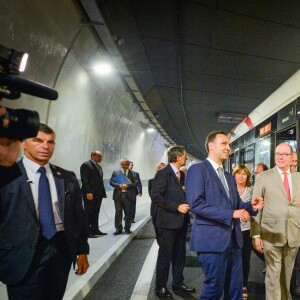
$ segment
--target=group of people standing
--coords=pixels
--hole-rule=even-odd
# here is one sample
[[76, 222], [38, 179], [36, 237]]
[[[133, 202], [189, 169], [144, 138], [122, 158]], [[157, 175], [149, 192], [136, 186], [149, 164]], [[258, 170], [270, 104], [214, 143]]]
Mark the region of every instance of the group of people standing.
[[[123, 227], [122, 222], [123, 212], [125, 224], [124, 229], [127, 234], [131, 234], [131, 224], [135, 223], [136, 205], [137, 196], [142, 196], [142, 185], [139, 174], [138, 172], [133, 171], [133, 164], [134, 163], [123, 157], [120, 161], [120, 169], [113, 172], [110, 181], [110, 185], [114, 188], [113, 197], [115, 205], [115, 226], [116, 230], [114, 235], [118, 235], [122, 233]], [[86, 218], [87, 228], [89, 238], [95, 238], [100, 236], [108, 234], [100, 231], [98, 222], [99, 218], [100, 208], [102, 203], [102, 199], [107, 197], [104, 185], [103, 172], [100, 163], [102, 161], [103, 155], [99, 150], [91, 152], [91, 159], [82, 164], [80, 170], [82, 186], [81, 189], [83, 195]], [[116, 182], [116, 178], [122, 173], [128, 179], [127, 183], [123, 182]]]
[[[234, 169], [233, 176], [224, 171], [222, 164], [230, 155], [230, 141], [224, 131], [213, 131], [206, 137], [205, 145], [208, 155], [207, 160], [191, 165], [186, 175], [181, 169], [186, 164], [187, 154], [184, 147], [174, 146], [168, 149], [168, 164], [158, 166], [156, 175], [149, 185], [152, 203], [151, 214], [159, 247], [156, 269], [156, 293], [158, 297], [173, 298], [167, 286], [170, 267], [172, 263], [172, 288], [174, 292], [194, 293], [196, 288], [185, 285], [183, 275], [186, 253], [186, 240], [190, 211], [195, 217], [191, 230], [190, 251], [195, 251], [205, 276], [204, 286], [199, 299], [215, 299], [240, 300], [247, 297], [247, 283], [250, 265], [251, 242], [258, 253], [263, 253], [266, 265], [266, 300], [291, 299], [290, 284], [294, 264], [300, 242], [300, 174], [291, 168], [295, 157], [290, 144], [282, 143], [277, 146], [275, 152], [275, 168], [261, 171], [255, 178], [255, 186], [251, 188], [249, 169], [240, 165]], [[25, 139], [21, 145], [24, 150], [24, 157], [18, 164], [22, 175], [0, 189], [0, 281], [6, 283], [9, 299], [62, 299], [71, 267], [77, 265], [76, 274], [83, 275], [89, 267], [87, 256], [89, 249], [87, 238], [107, 234], [99, 231], [98, 220], [102, 199], [106, 196], [101, 165], [102, 153], [98, 151], [91, 152], [91, 159], [83, 164], [80, 169], [82, 184], [81, 191], [75, 173], [49, 163], [55, 148], [55, 132], [47, 125], [41, 124], [36, 137]], [[122, 210], [125, 215], [125, 231], [128, 235], [134, 218], [134, 204], [137, 196], [142, 194], [138, 173], [131, 170], [129, 160], [124, 158], [120, 162], [121, 168], [112, 174], [110, 184], [114, 187], [115, 217], [115, 236], [122, 233]], [[84, 198], [85, 213], [83, 209], [81, 192]]]
[[169, 164], [157, 172], [151, 183], [150, 193], [152, 202], [151, 213], [159, 247], [156, 270], [156, 295], [161, 298], [173, 298], [172, 294], [167, 288], [168, 275], [171, 264], [173, 277], [172, 286], [173, 291], [195, 292], [195, 288], [186, 286], [184, 282], [183, 271], [185, 256], [185, 243], [188, 212], [194, 213], [195, 219], [192, 226], [190, 242], [190, 250], [195, 251], [205, 276], [204, 286], [199, 299], [226, 299], [235, 300], [248, 299], [247, 289], [250, 265], [251, 246], [266, 263], [266, 300], [291, 299], [290, 286], [294, 262], [300, 242], [300, 228], [299, 224], [300, 206], [300, 174], [292, 169], [295, 156], [290, 145], [286, 143], [279, 144], [275, 151], [275, 167], [270, 170], [260, 162], [255, 169], [255, 184], [253, 188], [250, 181], [251, 175], [246, 166], [238, 165], [233, 172], [233, 176], [224, 171], [222, 164], [230, 156], [230, 142], [225, 132], [215, 131], [208, 135], [205, 144], [209, 157], [204, 161], [190, 166], [183, 186], [178, 175], [180, 166], [185, 164], [186, 156], [184, 149], [179, 146], [171, 147], [168, 152]]

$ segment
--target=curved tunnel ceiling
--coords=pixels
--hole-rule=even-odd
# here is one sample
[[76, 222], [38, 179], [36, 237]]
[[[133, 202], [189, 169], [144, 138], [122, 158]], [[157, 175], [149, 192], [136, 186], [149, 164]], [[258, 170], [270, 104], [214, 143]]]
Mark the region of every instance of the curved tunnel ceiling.
[[[204, 144], [206, 135], [213, 130], [231, 131], [239, 120], [247, 115], [299, 69], [300, 61], [300, 1], [278, 1], [260, 0], [238, 1], [196, 0], [192, 1], [168, 0], [96, 0], [97, 4], [118, 46], [127, 67], [134, 79], [148, 105], [162, 127], [176, 143], [186, 146], [190, 154], [203, 160], [206, 156]], [[223, 122], [219, 122], [224, 114]]]

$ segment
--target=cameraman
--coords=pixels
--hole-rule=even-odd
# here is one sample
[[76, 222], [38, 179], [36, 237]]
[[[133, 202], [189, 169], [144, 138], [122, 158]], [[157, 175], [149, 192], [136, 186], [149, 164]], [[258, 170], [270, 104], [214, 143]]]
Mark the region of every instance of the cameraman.
[[[12, 139], [5, 137], [0, 137], [0, 188], [21, 175], [20, 169], [16, 163], [15, 163], [18, 157], [20, 148], [20, 141], [16, 139]], [[0, 118], [6, 114], [6, 109], [0, 106]], [[1, 126], [5, 125], [6, 120], [4, 117], [2, 120], [2, 124]]]
[[[20, 148], [20, 141], [19, 141], [15, 139], [10, 139], [6, 137], [0, 137], [0, 166], [9, 167], [10, 167], [14, 164], [18, 157]], [[5, 115], [6, 111], [5, 107], [0, 106], [0, 118]], [[3, 123], [5, 123], [7, 119], [3, 119]]]

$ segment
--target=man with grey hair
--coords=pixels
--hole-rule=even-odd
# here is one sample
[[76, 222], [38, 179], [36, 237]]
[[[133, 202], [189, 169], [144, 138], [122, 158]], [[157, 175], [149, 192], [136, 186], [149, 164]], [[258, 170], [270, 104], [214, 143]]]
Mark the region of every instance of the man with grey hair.
[[187, 158], [186, 149], [181, 146], [173, 146], [168, 149], [168, 158], [169, 164], [164, 168], [157, 172], [153, 181], [151, 193], [151, 199], [155, 206], [153, 220], [156, 231], [159, 248], [156, 269], [156, 295], [159, 297], [172, 298], [172, 295], [166, 287], [168, 280], [170, 265], [172, 261], [172, 276], [173, 274], [172, 288], [174, 292], [194, 293], [195, 289], [184, 284], [183, 270], [185, 265], [186, 249], [186, 239], [189, 216], [189, 206], [186, 201], [185, 193], [182, 185], [180, 182], [180, 168], [185, 165]]
[[[135, 200], [136, 194], [136, 184], [137, 184], [132, 172], [129, 168], [130, 161], [126, 158], [121, 158], [120, 163], [121, 169], [113, 172], [110, 180], [110, 184], [114, 189], [113, 195], [113, 199], [115, 203], [115, 226], [116, 230], [114, 235], [118, 235], [122, 233], [123, 228], [122, 223], [122, 211], [124, 211], [125, 217], [125, 232], [130, 235], [131, 231], [132, 216], [131, 203]], [[124, 175], [122, 180], [122, 175]]]
[[265, 280], [266, 296], [267, 300], [291, 299], [290, 290], [290, 282], [295, 259], [300, 243], [299, 214], [300, 216], [300, 192], [299, 188], [300, 182], [300, 174], [297, 172], [292, 172], [290, 167], [292, 162], [293, 151], [290, 145], [286, 143], [281, 143], [276, 147], [275, 154], [275, 167], [267, 171], [262, 172], [257, 176], [253, 193], [253, 197], [263, 197], [265, 204], [263, 210], [251, 221], [251, 232], [253, 244], [257, 251], [264, 253], [266, 264], [266, 276]]

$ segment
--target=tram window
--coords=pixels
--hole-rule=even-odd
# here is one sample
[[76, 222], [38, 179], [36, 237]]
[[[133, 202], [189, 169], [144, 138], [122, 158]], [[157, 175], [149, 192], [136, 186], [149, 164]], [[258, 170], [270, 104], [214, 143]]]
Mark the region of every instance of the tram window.
[[270, 168], [271, 162], [271, 137], [270, 135], [266, 137], [257, 141], [255, 149], [255, 165], [261, 162], [265, 164]]
[[254, 148], [254, 144], [253, 144], [249, 146], [248, 145], [245, 149], [244, 156], [244, 163], [252, 175], [253, 172], [254, 166], [254, 159], [255, 155]]

